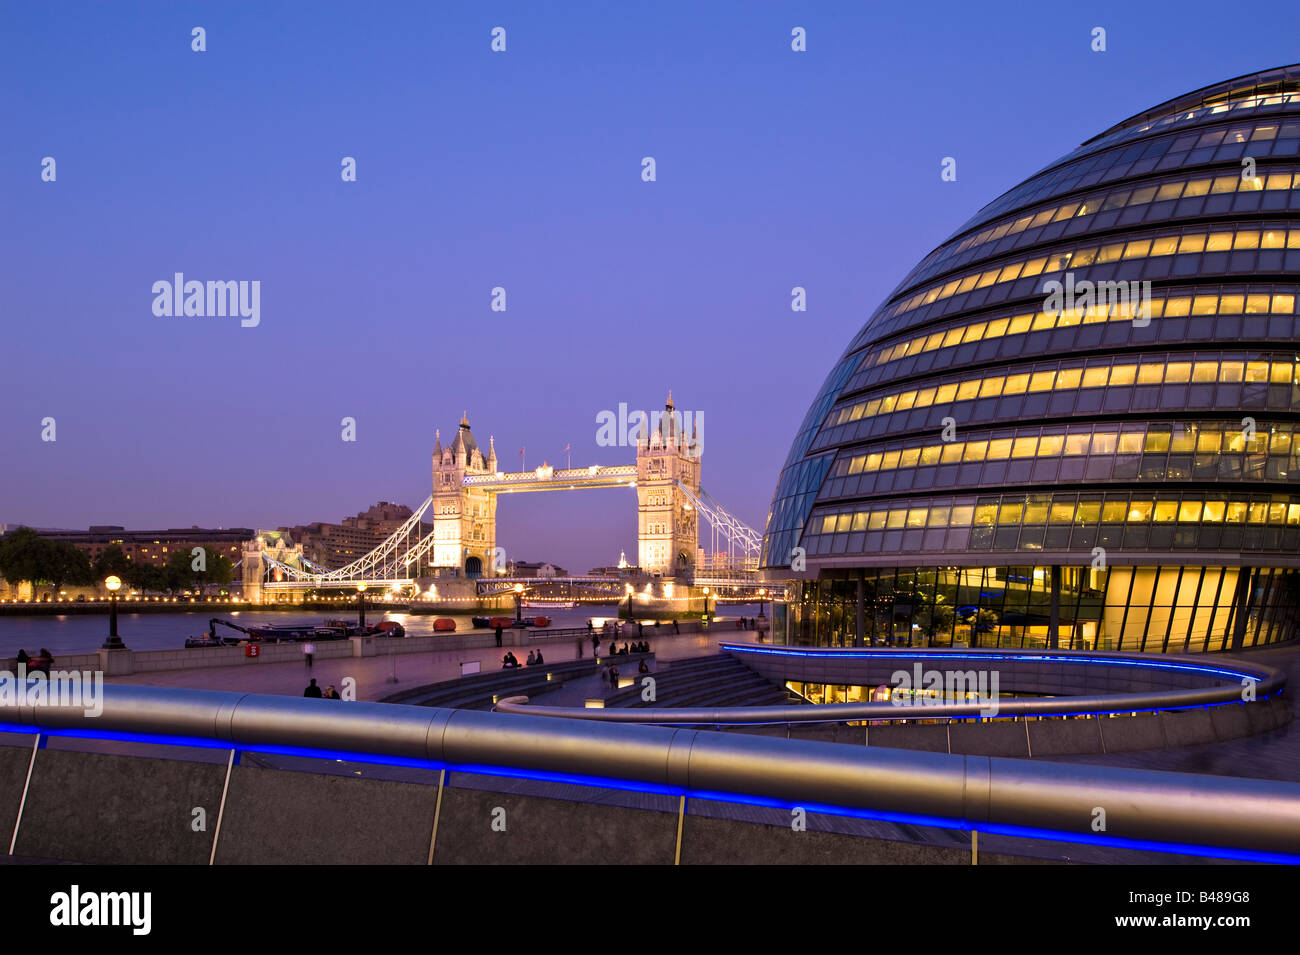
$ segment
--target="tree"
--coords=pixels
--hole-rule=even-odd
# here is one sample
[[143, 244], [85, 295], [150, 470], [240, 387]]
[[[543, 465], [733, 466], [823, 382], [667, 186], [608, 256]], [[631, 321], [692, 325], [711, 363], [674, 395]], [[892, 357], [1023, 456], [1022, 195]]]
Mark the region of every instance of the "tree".
[[12, 585], [17, 586], [24, 582], [34, 583], [39, 580], [44, 579], [42, 571], [47, 560], [47, 541], [31, 528], [19, 527], [0, 538], [0, 574]]
[[192, 568], [190, 553], [182, 550], [171, 554], [163, 571], [163, 584], [170, 593], [193, 587], [195, 574]]
[[131, 566], [131, 562], [118, 544], [111, 544], [100, 553], [94, 564], [94, 572], [96, 580], [103, 581], [109, 576], [128, 577]]
[[228, 585], [233, 578], [233, 565], [229, 558], [217, 551], [211, 550], [205, 556], [206, 571], [196, 571], [194, 575], [199, 589], [210, 583], [222, 587]]
[[162, 569], [145, 562], [131, 562], [124, 577], [129, 587], [143, 592], [165, 590], [165, 583]]
[[90, 584], [93, 579], [93, 572], [88, 554], [72, 543], [65, 541], [45, 541], [44, 555], [46, 563], [42, 577], [51, 583], [53, 592], [57, 595], [65, 583], [78, 586]]

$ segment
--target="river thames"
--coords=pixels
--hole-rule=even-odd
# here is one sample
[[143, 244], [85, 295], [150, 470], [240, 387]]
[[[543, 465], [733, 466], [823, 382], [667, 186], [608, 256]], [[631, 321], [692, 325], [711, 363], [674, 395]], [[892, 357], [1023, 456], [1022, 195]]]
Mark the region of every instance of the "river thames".
[[[186, 638], [206, 634], [211, 616], [230, 620], [242, 626], [276, 624], [321, 624], [327, 617], [356, 621], [356, 608], [345, 611], [200, 611], [168, 614], [119, 612], [118, 631], [127, 647], [133, 650], [183, 649]], [[56, 656], [92, 652], [100, 647], [108, 633], [108, 616], [104, 615], [0, 616], [0, 656], [12, 656], [21, 648], [31, 653], [45, 647]], [[418, 614], [366, 612], [368, 624], [384, 619], [400, 622], [410, 637], [434, 635], [434, 621], [444, 616], [456, 620], [458, 636], [474, 631], [469, 614]], [[552, 628], [585, 627], [589, 618], [599, 623], [616, 615], [616, 605], [584, 605], [573, 609], [524, 609], [525, 620], [542, 614], [550, 618]], [[726, 621], [759, 613], [756, 605], [726, 605], [718, 611], [717, 620]], [[513, 616], [510, 611], [481, 611], [484, 616]], [[236, 636], [238, 632], [218, 626], [218, 635]]]

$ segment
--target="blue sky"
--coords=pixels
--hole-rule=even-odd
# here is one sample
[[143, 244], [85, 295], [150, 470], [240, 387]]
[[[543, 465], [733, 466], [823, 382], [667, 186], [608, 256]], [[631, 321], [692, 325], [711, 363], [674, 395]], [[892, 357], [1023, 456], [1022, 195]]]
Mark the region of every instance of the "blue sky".
[[[1054, 5], [299, 3], [267, 5], [187, 3], [8, 5], [0, 42], [0, 256], [0, 449], [0, 521], [48, 526], [269, 526], [338, 519], [383, 498], [416, 505], [427, 495], [434, 428], [450, 433], [466, 410], [481, 444], [494, 434], [503, 465], [562, 463], [567, 442], [575, 464], [630, 462], [633, 449], [597, 447], [596, 416], [605, 409], [660, 407], [670, 386], [679, 407], [705, 415], [704, 488], [760, 530], [783, 457], [809, 401], [846, 343], [910, 267], [988, 201], [1102, 129], [1170, 97], [1222, 79], [1294, 61], [1300, 12], [1275, 7], [1263, 18], [1211, 3]], [[510, 555], [583, 569], [635, 551], [635, 500], [628, 490], [505, 498], [497, 536]], [[179, 271], [192, 279], [261, 281], [261, 325], [242, 329], [237, 318], [155, 317], [151, 285]], [[808, 289], [808, 312], [790, 311], [790, 289]], [[358, 181], [340, 181], [341, 157], [356, 157]], [[957, 158], [957, 182], [939, 180], [942, 157]], [[790, 51], [792, 27], [807, 29], [807, 53]], [[1090, 51], [1092, 27], [1107, 29], [1107, 52]], [[507, 311], [490, 311], [492, 287], [507, 289]], [[657, 160], [657, 182], [641, 181], [641, 157]], [[190, 50], [192, 27], [206, 28], [207, 52]], [[507, 52], [490, 51], [494, 26], [506, 28]], [[341, 441], [343, 417], [357, 419], [357, 442]], [[40, 181], [44, 156], [56, 158], [57, 181]], [[55, 418], [57, 441], [41, 441], [43, 418]]]

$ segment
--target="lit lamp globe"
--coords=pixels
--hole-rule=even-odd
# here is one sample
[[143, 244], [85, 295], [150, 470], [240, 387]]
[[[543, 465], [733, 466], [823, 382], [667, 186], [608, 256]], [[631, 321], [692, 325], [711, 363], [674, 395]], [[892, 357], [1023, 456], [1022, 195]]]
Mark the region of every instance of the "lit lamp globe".
[[105, 587], [110, 593], [110, 611], [109, 634], [101, 649], [116, 650], [123, 650], [127, 649], [118, 634], [117, 623], [117, 592], [121, 589], [122, 581], [117, 575], [111, 575], [104, 580]]

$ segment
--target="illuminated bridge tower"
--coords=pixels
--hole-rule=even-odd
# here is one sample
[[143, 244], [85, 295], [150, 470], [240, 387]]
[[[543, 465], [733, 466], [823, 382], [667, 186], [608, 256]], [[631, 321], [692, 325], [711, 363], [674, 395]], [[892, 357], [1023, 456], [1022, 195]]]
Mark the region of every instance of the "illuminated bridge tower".
[[698, 540], [698, 515], [680, 485], [684, 486], [697, 496], [700, 491], [700, 446], [697, 421], [688, 436], [683, 430], [683, 416], [676, 411], [669, 391], [665, 411], [653, 414], [649, 423], [642, 419], [637, 444], [638, 541], [639, 567], [646, 573], [657, 573], [667, 577], [691, 577], [694, 573]]
[[488, 489], [463, 486], [465, 476], [496, 474], [497, 460], [492, 439], [486, 460], [472, 435], [467, 416], [463, 416], [454, 440], [444, 449], [437, 432], [432, 459], [432, 504], [434, 535], [432, 563], [436, 568], [455, 568], [467, 577], [476, 577], [491, 570], [495, 538], [496, 493]]

